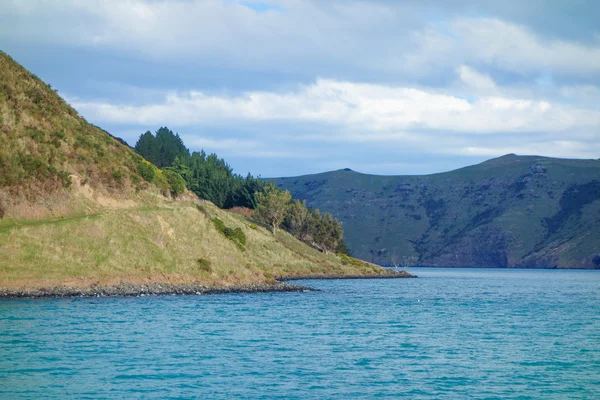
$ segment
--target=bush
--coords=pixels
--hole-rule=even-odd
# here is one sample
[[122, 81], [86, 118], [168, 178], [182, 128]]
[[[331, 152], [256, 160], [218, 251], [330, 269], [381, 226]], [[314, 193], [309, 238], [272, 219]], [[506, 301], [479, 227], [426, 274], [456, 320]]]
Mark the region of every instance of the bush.
[[255, 230], [257, 229], [257, 225], [255, 224], [251, 224], [250, 223], [249, 228]]
[[171, 170], [165, 169], [163, 173], [169, 184], [171, 189], [171, 193], [173, 197], [176, 197], [184, 192], [186, 188], [185, 182], [181, 175]]
[[156, 169], [156, 167], [152, 166], [152, 168], [155, 168], [155, 174], [153, 181], [153, 182], [160, 190], [163, 195], [168, 195], [170, 191], [170, 186], [168, 181], [164, 174], [160, 170]]
[[117, 170], [115, 171], [113, 171], [112, 174], [113, 179], [119, 184], [121, 184], [123, 179], [123, 175], [121, 171]]
[[147, 181], [147, 182], [151, 182], [154, 180], [155, 174], [155, 167], [145, 160], [141, 160], [139, 161], [138, 162], [138, 170], [143, 179]]
[[246, 242], [246, 237], [243, 231], [238, 227], [236, 227], [233, 231], [233, 233], [232, 238], [236, 240], [241, 244], [244, 246], [245, 246]]
[[209, 260], [202, 258], [198, 258], [197, 261], [199, 268], [200, 269], [206, 272], [212, 272], [211, 263]]
[[349, 256], [345, 254], [339, 253], [338, 255], [344, 265], [350, 264], [356, 266], [362, 266], [364, 263], [361, 261], [355, 258]]
[[245, 249], [246, 240], [246, 236], [242, 230], [238, 227], [234, 229], [228, 227], [218, 218], [213, 218], [212, 220], [217, 230], [223, 234], [226, 238], [236, 243], [241, 250]]
[[213, 218], [212, 221], [219, 232], [224, 233], [225, 225], [219, 218]]

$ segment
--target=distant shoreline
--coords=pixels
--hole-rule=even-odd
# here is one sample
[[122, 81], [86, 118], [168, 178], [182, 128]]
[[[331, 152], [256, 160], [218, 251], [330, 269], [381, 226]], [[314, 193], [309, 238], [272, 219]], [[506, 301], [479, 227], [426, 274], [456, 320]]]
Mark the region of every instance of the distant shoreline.
[[169, 284], [163, 283], [141, 284], [122, 284], [110, 286], [92, 286], [88, 287], [66, 286], [57, 286], [49, 288], [25, 289], [0, 289], [0, 299], [64, 298], [89, 297], [132, 297], [178, 295], [199, 295], [257, 293], [290, 292], [309, 292], [318, 290], [306, 286], [287, 283], [287, 281], [302, 280], [366, 279], [382, 279], [415, 278], [417, 277], [403, 271], [393, 275], [374, 275], [368, 276], [360, 275], [317, 275], [288, 277], [279, 279], [275, 284], [259, 284], [224, 286], [209, 286], [195, 283], [189, 284]]
[[373, 276], [365, 275], [314, 275], [294, 276], [282, 278], [278, 278], [279, 281], [284, 282], [288, 281], [305, 280], [325, 280], [348, 279], [396, 279], [417, 278], [417, 276], [409, 273], [405, 271], [401, 271], [394, 274], [386, 275], [377, 275]]

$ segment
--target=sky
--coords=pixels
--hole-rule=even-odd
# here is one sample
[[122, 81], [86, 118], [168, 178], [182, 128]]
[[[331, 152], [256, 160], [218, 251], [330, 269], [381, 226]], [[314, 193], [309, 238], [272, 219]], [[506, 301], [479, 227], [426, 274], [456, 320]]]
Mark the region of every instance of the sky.
[[166, 126], [179, 134], [190, 149], [219, 154], [240, 174], [251, 173], [262, 177], [291, 176], [348, 168], [365, 173], [391, 175], [436, 173], [451, 170], [510, 153], [570, 158], [600, 158], [600, 2], [593, 0], [404, 0], [292, 0], [268, 1], [208, 0], [36, 0], [1, 0], [0, 5], [0, 48], [48, 83], [89, 121], [134, 145], [140, 134]]

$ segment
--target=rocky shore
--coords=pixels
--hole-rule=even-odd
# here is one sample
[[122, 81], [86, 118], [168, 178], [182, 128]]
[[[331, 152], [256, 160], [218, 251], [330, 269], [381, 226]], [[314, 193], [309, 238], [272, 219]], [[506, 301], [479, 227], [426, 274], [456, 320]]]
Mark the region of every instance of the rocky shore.
[[287, 283], [286, 281], [301, 280], [346, 279], [382, 279], [417, 278], [413, 275], [403, 271], [392, 274], [372, 276], [358, 275], [308, 275], [279, 278], [276, 284], [262, 284], [231, 286], [227, 287], [217, 286], [209, 286], [195, 283], [187, 284], [171, 284], [165, 283], [143, 284], [122, 284], [111, 286], [94, 286], [88, 287], [66, 286], [58, 286], [50, 288], [26, 289], [0, 289], [0, 299], [17, 298], [52, 298], [75, 297], [111, 297], [120, 296], [125, 297], [167, 295], [198, 295], [221, 294], [249, 293], [286, 292], [298, 292], [317, 291], [309, 287]]
[[51, 298], [74, 297], [106, 297], [123, 296], [127, 297], [138, 296], [169, 295], [196, 295], [219, 294], [248, 293], [285, 292], [303, 292], [315, 290], [308, 287], [281, 282], [269, 285], [263, 284], [223, 287], [209, 286], [198, 284], [123, 284], [112, 286], [101, 286], [83, 287], [61, 286], [51, 288], [33, 289], [0, 289], [0, 299], [5, 298]]

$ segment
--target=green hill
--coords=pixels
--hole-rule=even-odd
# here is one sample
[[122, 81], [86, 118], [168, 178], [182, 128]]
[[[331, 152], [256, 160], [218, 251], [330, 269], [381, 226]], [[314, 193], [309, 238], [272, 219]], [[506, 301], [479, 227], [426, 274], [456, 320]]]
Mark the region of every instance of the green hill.
[[445, 173], [423, 176], [380, 176], [361, 174], [348, 169], [307, 176], [274, 179], [278, 186], [291, 191], [294, 197], [306, 200], [308, 205], [331, 213], [343, 223], [347, 242], [354, 256], [384, 265], [407, 263], [431, 266], [513, 267], [552, 268], [600, 268], [600, 160], [573, 160], [511, 154], [476, 165]]
[[[0, 51], [0, 288], [6, 291], [64, 286], [85, 287], [101, 285], [165, 283], [174, 284], [195, 283], [220, 287], [236, 285], [275, 284], [275, 278], [314, 275], [390, 276], [391, 272], [371, 264], [333, 254], [323, 254], [281, 230], [275, 235], [248, 218], [222, 210], [209, 202], [200, 200], [189, 191], [173, 200], [168, 177], [121, 141], [87, 122], [47, 85]], [[224, 230], [237, 233], [235, 241], [223, 234]]]

